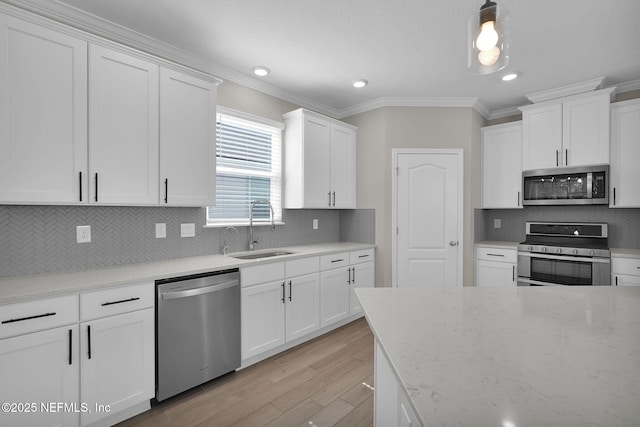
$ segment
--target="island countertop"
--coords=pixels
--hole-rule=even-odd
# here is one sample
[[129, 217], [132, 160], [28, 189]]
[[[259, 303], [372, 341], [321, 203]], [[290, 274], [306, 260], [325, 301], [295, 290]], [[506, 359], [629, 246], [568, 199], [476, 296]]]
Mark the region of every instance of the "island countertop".
[[640, 287], [578, 287], [548, 286], [543, 287], [485, 288], [377, 288], [356, 290], [368, 321], [416, 415], [424, 426], [522, 427], [561, 426], [619, 427], [640, 425]]

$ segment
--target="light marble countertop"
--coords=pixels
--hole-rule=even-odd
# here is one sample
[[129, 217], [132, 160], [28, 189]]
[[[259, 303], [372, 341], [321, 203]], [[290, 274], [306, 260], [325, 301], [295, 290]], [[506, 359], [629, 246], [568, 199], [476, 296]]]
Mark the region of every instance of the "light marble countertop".
[[484, 288], [361, 288], [356, 290], [367, 319], [389, 360], [418, 417], [425, 426], [514, 427], [605, 427], [640, 426], [640, 287], [577, 287], [547, 286], [542, 287]]
[[344, 242], [293, 246], [261, 250], [255, 253], [283, 250], [292, 252], [294, 254], [254, 260], [244, 260], [233, 258], [234, 254], [201, 256], [135, 264], [129, 264], [77, 272], [5, 277], [0, 279], [0, 305], [50, 297], [66, 294], [139, 283], [161, 279], [249, 266], [296, 259], [305, 257], [372, 248], [376, 245]]
[[503, 241], [481, 241], [475, 243], [476, 246], [485, 247], [497, 248], [506, 249], [515, 249], [517, 250], [519, 242]]

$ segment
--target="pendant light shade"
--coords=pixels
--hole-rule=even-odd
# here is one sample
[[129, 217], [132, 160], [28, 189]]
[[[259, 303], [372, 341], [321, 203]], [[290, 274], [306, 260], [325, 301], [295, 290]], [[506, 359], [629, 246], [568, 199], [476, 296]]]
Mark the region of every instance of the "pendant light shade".
[[506, 67], [509, 62], [509, 38], [506, 17], [501, 9], [498, 9], [497, 3], [487, 0], [485, 4], [481, 6], [478, 13], [474, 13], [469, 19], [468, 24], [468, 67], [470, 71], [479, 74], [489, 74], [500, 70]]

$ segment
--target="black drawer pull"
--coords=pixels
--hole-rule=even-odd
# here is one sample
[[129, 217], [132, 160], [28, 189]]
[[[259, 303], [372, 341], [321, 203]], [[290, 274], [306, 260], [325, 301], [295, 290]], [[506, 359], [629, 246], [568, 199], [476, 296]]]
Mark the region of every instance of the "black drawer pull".
[[497, 254], [491, 253], [487, 253], [488, 256], [502, 257], [506, 256], [503, 254]]
[[361, 255], [357, 257], [359, 258], [365, 258], [369, 256], [367, 253], [366, 255]]
[[338, 259], [330, 261], [333, 263], [338, 262], [342, 262], [345, 260], [343, 259]]
[[135, 301], [141, 299], [138, 297], [134, 297], [128, 299], [110, 302], [103, 303], [100, 305], [105, 306], [106, 306], [123, 303]]
[[68, 364], [71, 365], [72, 365], [72, 329], [69, 329], [68, 334], [69, 341], [68, 352]]
[[20, 318], [11, 319], [0, 322], [3, 324], [6, 324], [23, 321], [29, 320], [46, 317], [52, 316], [56, 315], [56, 312], [51, 312], [49, 313], [48, 313], [32, 316]]

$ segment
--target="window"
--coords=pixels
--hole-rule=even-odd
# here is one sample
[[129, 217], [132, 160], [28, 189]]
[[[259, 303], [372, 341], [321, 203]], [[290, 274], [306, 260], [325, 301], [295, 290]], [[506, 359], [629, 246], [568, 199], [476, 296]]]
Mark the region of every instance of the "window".
[[[207, 225], [212, 226], [235, 225], [249, 225], [250, 202], [258, 199], [266, 199], [271, 202], [276, 222], [282, 222], [281, 192], [281, 134], [284, 124], [224, 108], [218, 107], [216, 134], [216, 207], [207, 207]], [[254, 223], [270, 222], [270, 210], [266, 204], [257, 204], [254, 210]]]

